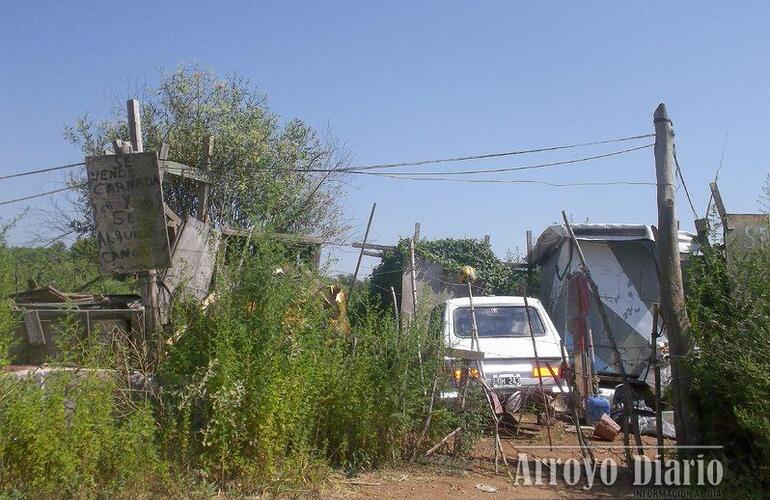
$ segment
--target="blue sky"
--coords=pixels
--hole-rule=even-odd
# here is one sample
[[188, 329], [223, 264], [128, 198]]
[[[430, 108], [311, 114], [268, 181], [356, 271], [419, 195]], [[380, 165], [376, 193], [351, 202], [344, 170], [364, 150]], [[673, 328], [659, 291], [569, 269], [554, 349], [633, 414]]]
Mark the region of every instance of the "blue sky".
[[[269, 96], [271, 109], [285, 118], [300, 117], [318, 128], [329, 126], [352, 153], [354, 165], [491, 152], [619, 137], [651, 131], [654, 106], [665, 101], [674, 123], [680, 161], [698, 212], [704, 211], [726, 133], [729, 137], [720, 187], [729, 212], [755, 212], [761, 185], [770, 170], [770, 28], [770, 2], [377, 2], [137, 2], [113, 4], [90, 2], [1, 2], [0, 15], [0, 174], [82, 160], [79, 152], [62, 138], [62, 127], [86, 111], [99, 118], [123, 103], [130, 90], [156, 83], [160, 69], [193, 62], [221, 74], [238, 71]], [[493, 248], [500, 255], [523, 245], [527, 228], [537, 235], [565, 209], [578, 221], [656, 223], [654, 186], [558, 188], [529, 185], [432, 183], [356, 178], [343, 203], [356, 232], [361, 235], [372, 201], [378, 205], [370, 240], [387, 243], [411, 232], [414, 221], [421, 221], [424, 235], [429, 238], [491, 235]], [[616, 180], [653, 181], [655, 173], [651, 149], [582, 165], [498, 177], [562, 182]], [[0, 181], [0, 201], [60, 187], [63, 174], [53, 173], [12, 182]], [[476, 167], [505, 166], [569, 158], [617, 149], [610, 146], [463, 164]], [[25, 207], [47, 207], [47, 199], [0, 207], [0, 218], [7, 220]], [[14, 231], [12, 241], [22, 244], [39, 221], [32, 215]], [[356, 259], [353, 250], [342, 252], [334, 269], [351, 270]], [[680, 197], [679, 213], [683, 229], [693, 228], [691, 212]]]

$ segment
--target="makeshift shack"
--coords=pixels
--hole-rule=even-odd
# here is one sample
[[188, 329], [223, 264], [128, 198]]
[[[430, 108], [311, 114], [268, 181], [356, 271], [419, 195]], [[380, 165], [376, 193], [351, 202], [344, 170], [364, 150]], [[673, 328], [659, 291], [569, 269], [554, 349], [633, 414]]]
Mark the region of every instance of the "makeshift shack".
[[[653, 304], [659, 303], [659, 288], [653, 228], [645, 225], [617, 224], [574, 224], [573, 229], [583, 251], [592, 276], [597, 286], [626, 371], [632, 379], [647, 380], [649, 374], [650, 344], [653, 322]], [[574, 350], [574, 332], [570, 332], [570, 302], [576, 299], [570, 296], [569, 278], [580, 270], [580, 263], [573, 243], [562, 225], [549, 226], [540, 236], [529, 257], [531, 263], [541, 268], [540, 299], [560, 333], [569, 352]], [[596, 373], [605, 380], [616, 380], [620, 373], [608, 335], [604, 328], [593, 298], [589, 303], [587, 321], [593, 341], [593, 362]], [[690, 253], [695, 235], [680, 231], [680, 252], [683, 257]]]

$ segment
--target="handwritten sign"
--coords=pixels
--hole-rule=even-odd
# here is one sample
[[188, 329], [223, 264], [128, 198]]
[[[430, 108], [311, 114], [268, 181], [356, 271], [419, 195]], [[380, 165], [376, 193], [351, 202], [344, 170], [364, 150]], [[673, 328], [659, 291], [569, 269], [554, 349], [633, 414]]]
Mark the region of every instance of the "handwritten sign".
[[770, 217], [766, 214], [726, 214], [729, 228], [725, 233], [725, 240], [728, 250], [728, 255], [739, 253], [745, 253], [757, 247], [770, 243]]
[[158, 160], [155, 152], [137, 153], [86, 157], [86, 163], [90, 198], [93, 208], [100, 267], [103, 272], [129, 273], [170, 267], [171, 263], [168, 236], [166, 226]]

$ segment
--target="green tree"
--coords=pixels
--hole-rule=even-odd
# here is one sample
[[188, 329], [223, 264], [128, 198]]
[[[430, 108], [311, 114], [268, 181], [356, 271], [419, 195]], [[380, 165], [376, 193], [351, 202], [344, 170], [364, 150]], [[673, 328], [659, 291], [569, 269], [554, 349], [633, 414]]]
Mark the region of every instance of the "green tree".
[[[347, 155], [330, 134], [322, 134], [297, 119], [284, 123], [269, 109], [265, 96], [256, 90], [248, 80], [235, 75], [223, 79], [196, 67], [179, 66], [175, 71], [162, 73], [158, 87], [145, 89], [141, 100], [144, 150], [158, 150], [162, 142], [170, 145], [169, 159], [191, 166], [198, 166], [202, 156], [203, 138], [210, 134], [214, 141], [211, 168], [214, 180], [211, 186], [208, 215], [215, 224], [247, 227], [253, 224], [272, 228], [278, 232], [295, 232], [329, 236], [343, 231], [339, 202], [344, 174], [336, 171], [347, 163]], [[114, 139], [129, 140], [125, 108], [120, 106], [110, 119], [96, 122], [86, 114], [64, 130], [66, 138], [81, 148], [86, 155], [100, 155], [110, 150]], [[180, 215], [193, 214], [197, 205], [197, 183], [169, 176], [164, 179], [164, 194], [167, 204]], [[74, 219], [68, 220], [68, 225], [83, 235], [94, 228], [86, 191], [82, 190]], [[83, 178], [73, 179], [72, 183], [83, 183]]]

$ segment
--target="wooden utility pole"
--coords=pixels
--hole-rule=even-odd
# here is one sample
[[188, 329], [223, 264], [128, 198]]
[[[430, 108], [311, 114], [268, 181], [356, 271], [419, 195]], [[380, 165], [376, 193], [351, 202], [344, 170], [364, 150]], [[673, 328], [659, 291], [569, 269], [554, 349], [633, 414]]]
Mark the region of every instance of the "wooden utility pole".
[[[139, 278], [141, 298], [145, 308], [145, 335], [151, 335], [160, 327], [161, 323], [159, 312], [158, 295], [157, 270], [152, 270], [138, 272]], [[131, 141], [131, 145], [134, 152], [143, 152], [143, 144], [141, 123], [140, 106], [137, 99], [129, 99], [127, 102], [127, 111], [129, 131]]]
[[654, 112], [654, 123], [656, 140], [654, 149], [657, 181], [658, 233], [656, 240], [660, 290], [660, 313], [666, 327], [670, 350], [672, 376], [671, 387], [677, 442], [680, 445], [690, 446], [699, 444], [699, 434], [697, 418], [694, 409], [693, 397], [688, 388], [692, 377], [686, 359], [693, 346], [693, 341], [687, 330], [689, 325], [684, 302], [684, 296], [680, 258], [678, 248], [678, 236], [675, 199], [675, 186], [673, 149], [674, 145], [674, 134], [671, 121], [668, 116], [665, 105], [661, 103]]

